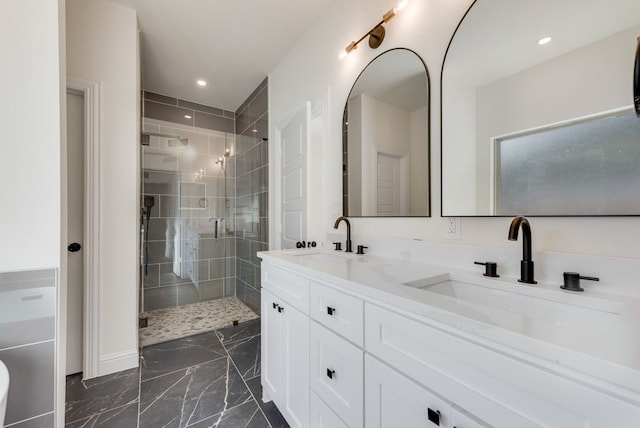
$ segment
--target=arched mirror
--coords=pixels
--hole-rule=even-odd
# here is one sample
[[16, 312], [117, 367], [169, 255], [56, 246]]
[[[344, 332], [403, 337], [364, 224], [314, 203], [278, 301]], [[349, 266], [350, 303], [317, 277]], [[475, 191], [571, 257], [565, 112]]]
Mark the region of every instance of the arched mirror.
[[448, 47], [442, 71], [442, 216], [503, 216], [522, 215], [555, 216], [640, 215], [640, 122], [633, 110], [633, 79], [637, 40], [640, 35], [640, 0], [476, 0], [460, 23]]
[[385, 52], [374, 59], [361, 73], [353, 86], [344, 109], [343, 132], [343, 215], [353, 217], [369, 217], [430, 216], [429, 109], [429, 78], [426, 66], [419, 56], [411, 50], [399, 48]]

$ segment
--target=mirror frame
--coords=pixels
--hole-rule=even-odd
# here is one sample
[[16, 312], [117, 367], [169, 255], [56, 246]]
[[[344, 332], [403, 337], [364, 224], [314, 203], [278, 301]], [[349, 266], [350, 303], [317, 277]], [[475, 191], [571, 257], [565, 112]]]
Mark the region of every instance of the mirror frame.
[[[389, 219], [398, 218], [427, 218], [431, 217], [432, 207], [432, 188], [431, 145], [432, 138], [431, 127], [431, 118], [432, 114], [431, 109], [431, 77], [427, 65], [423, 59], [418, 53], [411, 49], [402, 47], [395, 47], [387, 50], [379, 54], [370, 60], [367, 64], [358, 74], [353, 83], [345, 101], [341, 123], [341, 132], [342, 136], [341, 147], [341, 165], [342, 177], [341, 181], [342, 185], [341, 195], [342, 205], [342, 215], [351, 218], [385, 218]], [[345, 170], [344, 155], [344, 148], [347, 136], [345, 128], [346, 116], [349, 99], [358, 80], [371, 64], [383, 55], [390, 52], [399, 50], [407, 51], [415, 55], [422, 65], [426, 74], [427, 94], [426, 106], [428, 110], [426, 119], [427, 121], [427, 157], [426, 161], [429, 168], [427, 178], [427, 182], [426, 191], [428, 192], [427, 203], [427, 211], [426, 215], [414, 216], [367, 216], [347, 214], [345, 208], [345, 180], [348, 176], [348, 171]]]
[[[443, 178], [444, 174], [443, 167], [443, 149], [444, 141], [443, 136], [444, 132], [443, 127], [444, 118], [443, 109], [443, 99], [444, 93], [443, 89], [444, 69], [447, 57], [453, 41], [460, 27], [471, 10], [478, 0], [474, 0], [465, 12], [456, 26], [447, 46], [441, 67], [440, 80], [440, 213], [441, 217], [479, 218], [513, 218], [513, 215], [457, 215], [445, 214], [443, 202], [444, 197]], [[604, 218], [609, 217], [613, 218], [618, 217], [640, 217], [640, 214], [587, 214], [565, 215], [551, 215], [529, 214], [525, 215], [528, 217], [553, 218], [595, 218], [600, 217]], [[636, 56], [636, 62], [640, 61], [640, 56]], [[638, 52], [640, 52], [640, 39], [639, 37]], [[636, 70], [640, 70], [639, 66]]]

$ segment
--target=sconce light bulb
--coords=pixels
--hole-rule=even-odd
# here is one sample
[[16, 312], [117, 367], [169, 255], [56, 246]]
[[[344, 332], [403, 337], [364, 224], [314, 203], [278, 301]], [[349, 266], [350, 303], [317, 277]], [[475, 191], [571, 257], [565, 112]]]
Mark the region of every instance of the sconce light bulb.
[[229, 153], [230, 151], [229, 147], [228, 149], [227, 147], [225, 150], [225, 153]]
[[338, 54], [338, 58], [341, 59], [345, 59], [348, 54], [346, 50], [347, 49], [341, 49]]
[[397, 5], [396, 8], [397, 11], [400, 11], [404, 9], [408, 5], [409, 1], [410, 0], [400, 0]]
[[221, 162], [223, 161], [223, 157], [219, 157], [218, 161]]

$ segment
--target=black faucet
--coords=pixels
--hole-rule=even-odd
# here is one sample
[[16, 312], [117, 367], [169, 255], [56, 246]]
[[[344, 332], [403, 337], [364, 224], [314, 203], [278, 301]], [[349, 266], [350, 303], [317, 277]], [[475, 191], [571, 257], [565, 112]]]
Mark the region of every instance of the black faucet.
[[354, 252], [352, 251], [351, 230], [351, 226], [349, 221], [346, 217], [342, 216], [336, 220], [334, 225], [334, 229], [338, 228], [340, 222], [343, 221], [346, 223], [347, 230], [346, 247], [345, 252]]
[[532, 259], [531, 230], [529, 222], [524, 216], [517, 216], [512, 221], [509, 229], [508, 238], [511, 241], [517, 241], [519, 229], [522, 228], [523, 232], [523, 258], [521, 262], [521, 278], [517, 281], [534, 285], [538, 282], [534, 280], [534, 263]]

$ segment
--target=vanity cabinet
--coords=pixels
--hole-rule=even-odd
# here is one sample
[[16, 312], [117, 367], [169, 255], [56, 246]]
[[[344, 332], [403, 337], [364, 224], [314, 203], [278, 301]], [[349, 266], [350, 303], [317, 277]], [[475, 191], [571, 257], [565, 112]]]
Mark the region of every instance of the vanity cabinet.
[[611, 392], [599, 381], [551, 361], [536, 358], [516, 349], [493, 343], [470, 332], [402, 308], [402, 302], [387, 302], [380, 293], [368, 292], [366, 286], [349, 288], [345, 284], [315, 277], [308, 269], [299, 274], [288, 263], [284, 269], [275, 263], [263, 263], [262, 300], [262, 371], [263, 399], [273, 400], [291, 426], [371, 428], [403, 427], [422, 427], [475, 428], [492, 426], [526, 428], [545, 427], [634, 426], [640, 421], [640, 407], [621, 393]]
[[[262, 330], [261, 342], [262, 350], [261, 368], [263, 391], [263, 400], [268, 401], [273, 400], [291, 427], [309, 427], [309, 315], [304, 311], [305, 305], [308, 310], [308, 280], [280, 269], [267, 270], [263, 274], [263, 289], [261, 294], [262, 310], [261, 326]], [[307, 304], [300, 305], [298, 299], [306, 293]], [[272, 283], [275, 279], [277, 284]]]

